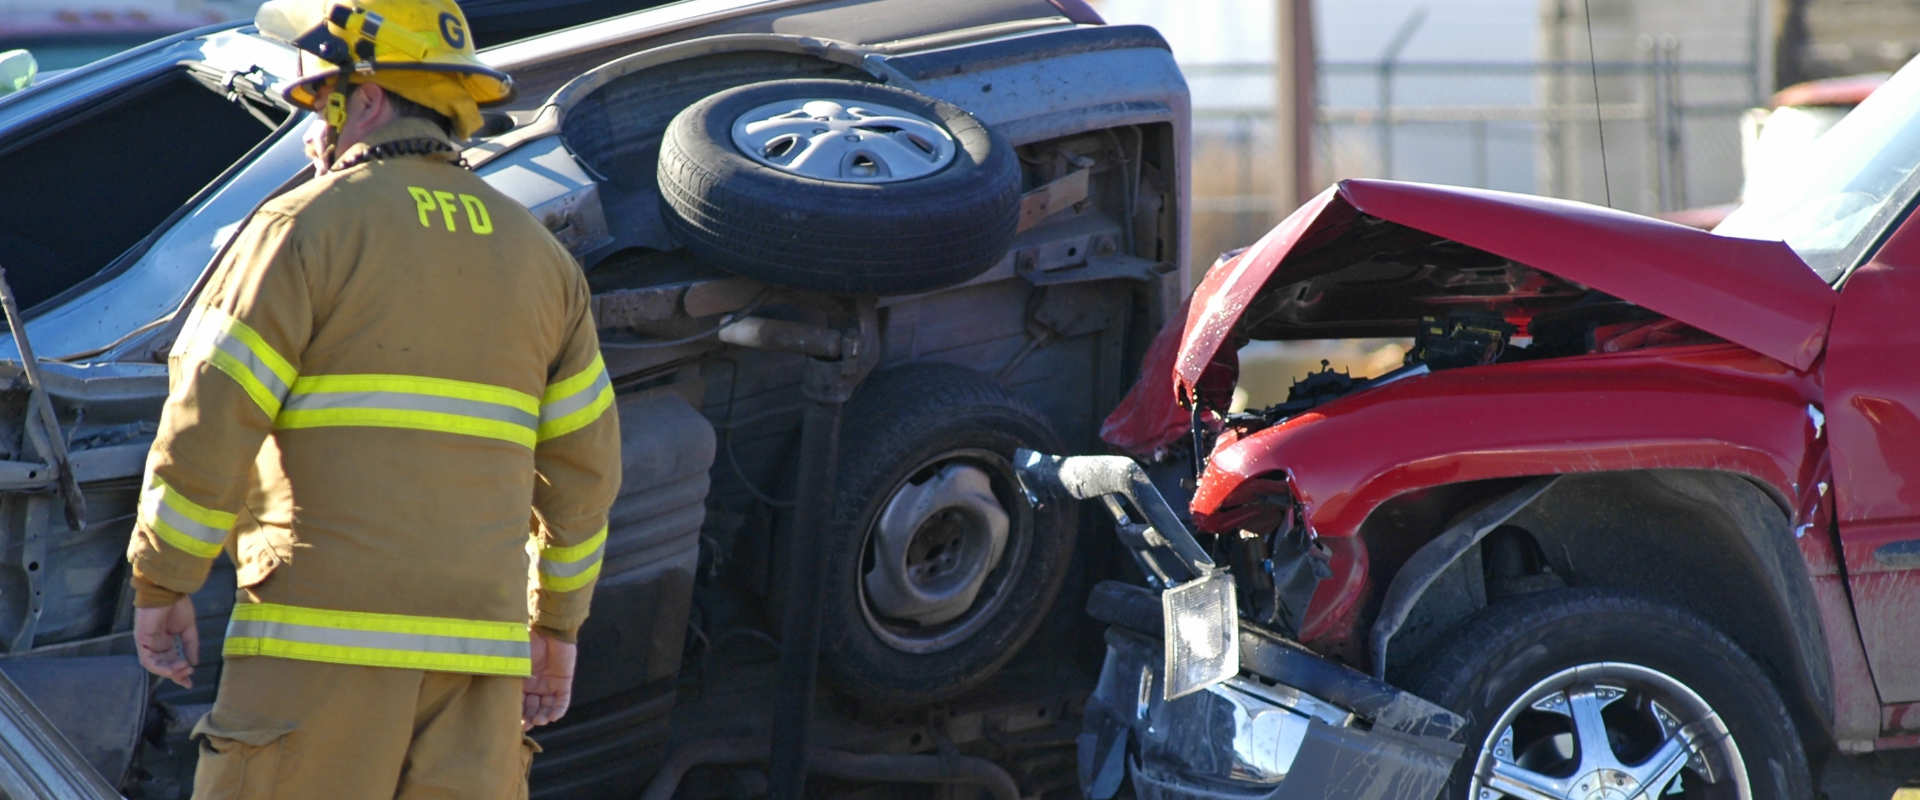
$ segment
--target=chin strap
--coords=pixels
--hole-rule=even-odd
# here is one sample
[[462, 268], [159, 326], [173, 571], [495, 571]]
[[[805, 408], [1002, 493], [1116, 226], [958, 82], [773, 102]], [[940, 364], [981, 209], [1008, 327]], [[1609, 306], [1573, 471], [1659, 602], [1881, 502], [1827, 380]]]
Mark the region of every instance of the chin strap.
[[329, 81], [325, 96], [323, 114], [326, 124], [326, 130], [322, 139], [322, 155], [327, 164], [331, 165], [337, 156], [337, 147], [347, 115], [346, 104], [347, 96], [344, 90], [347, 79], [343, 71]]

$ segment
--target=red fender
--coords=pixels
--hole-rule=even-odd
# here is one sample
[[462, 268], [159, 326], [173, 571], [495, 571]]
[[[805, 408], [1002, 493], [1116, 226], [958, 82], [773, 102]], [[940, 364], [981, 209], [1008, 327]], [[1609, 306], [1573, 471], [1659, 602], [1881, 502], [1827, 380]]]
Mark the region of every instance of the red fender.
[[[1466, 368], [1413, 377], [1354, 394], [1216, 448], [1191, 505], [1196, 528], [1213, 533], [1243, 517], [1233, 510], [1269, 492], [1274, 476], [1288, 477], [1314, 531], [1331, 545], [1354, 538], [1375, 508], [1403, 493], [1460, 482], [1521, 476], [1656, 469], [1699, 469], [1744, 474], [1767, 488], [1799, 520], [1799, 505], [1825, 446], [1812, 408], [1820, 391], [1809, 375], [1736, 345], [1713, 344]], [[1348, 630], [1367, 591], [1364, 548], [1357, 546], [1335, 546], [1334, 579], [1324, 582], [1303, 622], [1302, 639], [1313, 640]]]

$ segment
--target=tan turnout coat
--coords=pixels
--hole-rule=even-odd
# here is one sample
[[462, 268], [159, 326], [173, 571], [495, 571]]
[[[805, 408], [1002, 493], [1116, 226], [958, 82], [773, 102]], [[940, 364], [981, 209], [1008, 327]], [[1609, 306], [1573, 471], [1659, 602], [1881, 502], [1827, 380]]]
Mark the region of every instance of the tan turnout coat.
[[[585, 617], [620, 476], [612, 389], [600, 357], [585, 278], [576, 263], [527, 210], [444, 156], [391, 156], [331, 172], [273, 199], [247, 221], [195, 304], [170, 358], [171, 388], [150, 457], [129, 556], [140, 606], [162, 605], [199, 587], [222, 546], [233, 556], [242, 590], [225, 643], [225, 653], [477, 674], [527, 675], [529, 622], [570, 641]], [[371, 143], [441, 135], [428, 124], [402, 119], [377, 132]], [[538, 560], [529, 578], [529, 517]]]

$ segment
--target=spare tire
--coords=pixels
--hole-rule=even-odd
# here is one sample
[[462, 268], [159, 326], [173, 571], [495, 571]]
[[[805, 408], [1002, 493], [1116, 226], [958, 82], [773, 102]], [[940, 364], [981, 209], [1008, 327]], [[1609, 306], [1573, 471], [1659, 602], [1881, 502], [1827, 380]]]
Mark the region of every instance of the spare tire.
[[736, 274], [795, 288], [843, 293], [900, 294], [927, 291], [960, 283], [985, 271], [1005, 255], [1015, 233], [1020, 185], [1019, 163], [1008, 143], [968, 113], [948, 103], [897, 87], [843, 80], [809, 79], [753, 83], [711, 95], [678, 113], [664, 133], [657, 175], [670, 226], [693, 255]]

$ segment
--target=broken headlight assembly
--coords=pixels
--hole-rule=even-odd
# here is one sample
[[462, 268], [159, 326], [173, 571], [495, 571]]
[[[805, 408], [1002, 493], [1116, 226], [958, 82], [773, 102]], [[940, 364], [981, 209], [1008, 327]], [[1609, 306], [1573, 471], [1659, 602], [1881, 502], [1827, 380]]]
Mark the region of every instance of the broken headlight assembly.
[[1113, 515], [1117, 533], [1160, 595], [1163, 648], [1162, 698], [1171, 700], [1217, 685], [1236, 675], [1239, 669], [1239, 606], [1233, 574], [1214, 562], [1137, 463], [1123, 456], [1053, 456], [1022, 449], [1016, 452], [1017, 475], [1030, 501], [1037, 505], [1055, 497], [1101, 501]]

